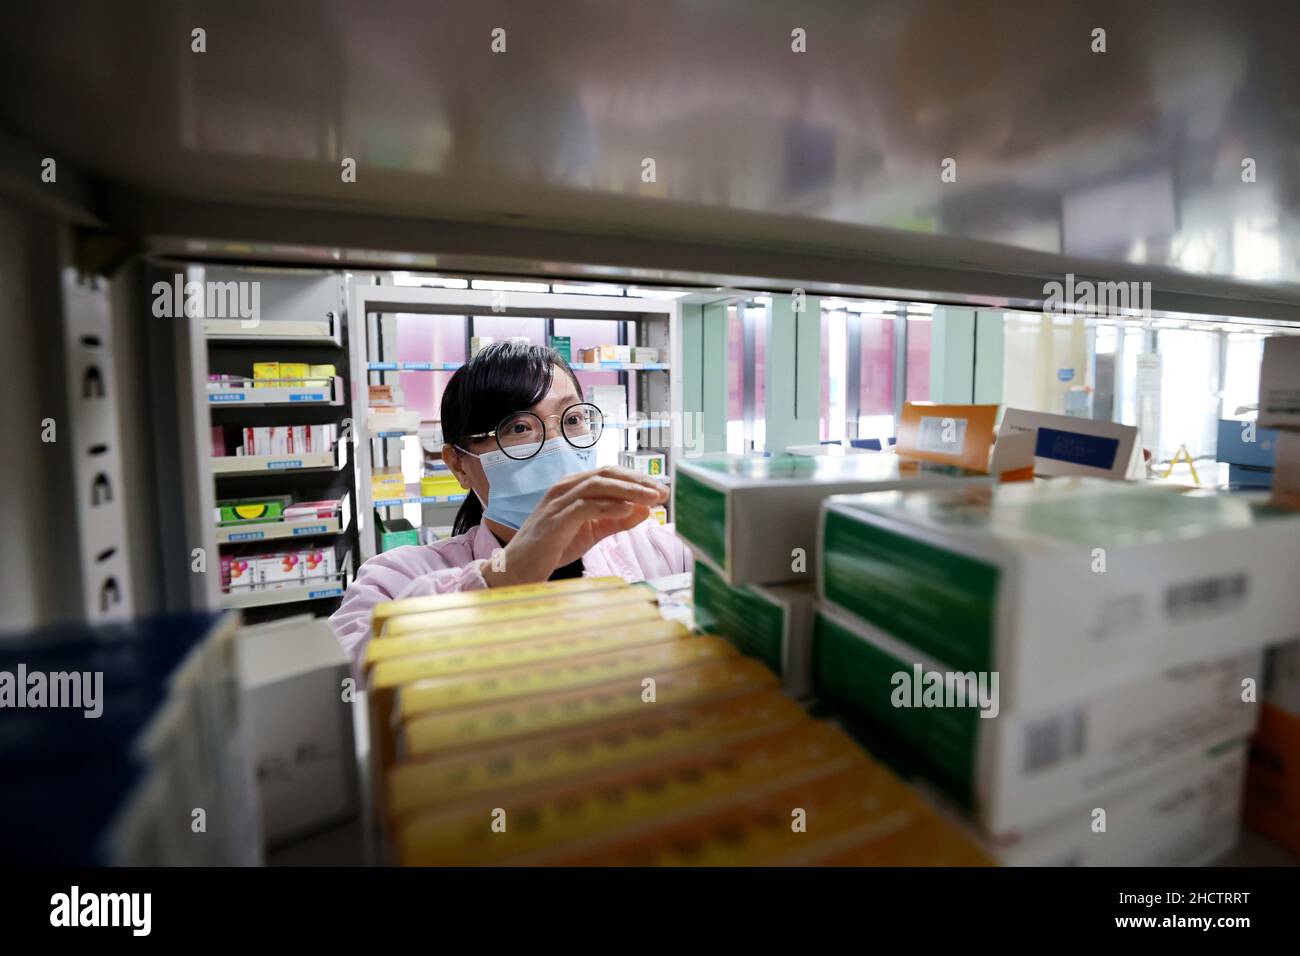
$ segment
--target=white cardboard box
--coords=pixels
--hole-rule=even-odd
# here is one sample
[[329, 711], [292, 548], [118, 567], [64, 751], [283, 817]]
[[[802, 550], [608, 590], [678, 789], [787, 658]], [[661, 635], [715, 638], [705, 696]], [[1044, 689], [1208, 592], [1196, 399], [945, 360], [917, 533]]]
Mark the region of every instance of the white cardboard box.
[[829, 495], [911, 487], [932, 488], [996, 482], [996, 477], [937, 464], [909, 461], [891, 453], [837, 457], [807, 456], [756, 457], [720, 456], [676, 460], [672, 486], [674, 526], [699, 559], [708, 562], [730, 585], [767, 584], [812, 580], [817, 531], [817, 516], [822, 501]]
[[[1239, 837], [1247, 751], [1245, 741], [1194, 754], [1152, 781], [1089, 807], [1085, 806], [1012, 845], [989, 849], [1006, 866], [1204, 866], [1232, 850]], [[1098, 809], [1105, 811], [1105, 832], [1094, 830]]]
[[999, 439], [1006, 435], [1027, 434], [1034, 436], [1034, 467], [1036, 475], [1045, 476], [1069, 475], [1124, 479], [1130, 468], [1134, 454], [1140, 452], [1136, 445], [1137, 428], [1112, 422], [1038, 412], [1008, 407], [1004, 410], [999, 432]]
[[1276, 335], [1265, 339], [1260, 375], [1259, 407], [1257, 423], [1260, 427], [1300, 429], [1300, 336]]
[[241, 630], [239, 637], [239, 672], [244, 711], [248, 718], [266, 841], [271, 845], [356, 815], [360, 806], [353, 724], [353, 704], [343, 700], [343, 679], [352, 677], [351, 663], [326, 620], [303, 616]]
[[1300, 565], [1300, 514], [1269, 507], [1265, 494], [1197, 492], [1171, 486], [1063, 477], [1047, 481], [832, 498], [825, 503], [819, 540], [818, 597], [957, 672], [998, 671], [1003, 708], [1036, 712], [1068, 695], [1077, 697], [1171, 667], [1286, 642], [1300, 633], [1300, 592], [1294, 572]]
[[1088, 805], [1138, 785], [1207, 748], [1248, 737], [1257, 725], [1259, 702], [1243, 700], [1243, 679], [1260, 680], [1262, 652], [1246, 651], [1208, 662], [1187, 664], [1129, 680], [1089, 696], [1066, 696], [1034, 710], [1014, 711], [994, 696], [989, 717], [981, 717], [978, 699], [965, 706], [914, 706], [925, 701], [912, 688], [925, 685], [924, 675], [949, 670], [877, 630], [824, 608], [814, 636], [815, 683], [820, 699], [863, 716], [868, 731], [898, 750], [900, 758], [961, 806], [969, 808], [985, 833], [1002, 841], [1050, 822], [1072, 808]]

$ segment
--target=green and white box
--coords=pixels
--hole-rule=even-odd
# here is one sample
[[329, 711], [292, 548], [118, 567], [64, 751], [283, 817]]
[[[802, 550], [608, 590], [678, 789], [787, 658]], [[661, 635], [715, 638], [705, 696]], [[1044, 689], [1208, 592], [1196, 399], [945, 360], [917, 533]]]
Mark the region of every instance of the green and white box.
[[[1051, 822], [1075, 807], [1095, 806], [1114, 793], [1147, 781], [1208, 747], [1250, 736], [1256, 725], [1259, 703], [1243, 700], [1243, 680], [1260, 681], [1262, 651], [1246, 651], [1203, 663], [1187, 664], [1136, 677], [1089, 696], [1066, 697], [1023, 712], [1006, 708], [991, 677], [959, 672], [850, 617], [825, 609], [817, 617], [814, 641], [814, 687], [821, 700], [857, 718], [871, 743], [893, 753], [901, 765], [926, 779], [975, 819], [986, 834], [1005, 841]], [[949, 685], [958, 693], [943, 693]]]
[[[1247, 748], [1245, 741], [1236, 741], [1196, 753], [1147, 784], [1123, 792], [1095, 806], [1084, 806], [1010, 846], [987, 848], [1005, 866], [1208, 866], [1233, 849], [1239, 839]], [[1104, 811], [1105, 831], [1099, 830], [1099, 810]]]
[[826, 501], [819, 540], [818, 594], [825, 604], [857, 617], [925, 656], [963, 672], [999, 671], [1003, 709], [1038, 712], [1066, 696], [1079, 697], [1172, 667], [1281, 643], [1300, 632], [1300, 591], [1295, 578], [1300, 562], [1300, 514], [1269, 507], [1265, 495], [1192, 492], [1167, 485], [1124, 483], [1091, 478], [1060, 478], [1042, 482], [836, 498]]
[[725, 637], [742, 652], [760, 659], [782, 678], [783, 689], [794, 698], [808, 697], [812, 689], [812, 640], [816, 595], [813, 583], [733, 587], [704, 562], [695, 562], [693, 603], [696, 627]]
[[837, 457], [780, 456], [776, 457], [713, 456], [677, 461], [672, 486], [675, 529], [697, 555], [732, 585], [783, 583], [812, 580], [818, 513], [822, 500], [831, 495], [892, 489], [950, 487], [965, 483], [993, 483], [996, 478], [945, 465], [910, 461], [890, 453]]

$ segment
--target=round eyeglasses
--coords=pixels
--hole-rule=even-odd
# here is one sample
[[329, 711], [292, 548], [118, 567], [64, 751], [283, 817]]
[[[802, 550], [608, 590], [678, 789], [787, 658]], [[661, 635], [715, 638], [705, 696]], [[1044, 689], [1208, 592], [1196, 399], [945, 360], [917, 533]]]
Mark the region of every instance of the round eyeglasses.
[[546, 438], [547, 421], [558, 418], [560, 433], [569, 444], [578, 448], [590, 448], [598, 442], [603, 430], [603, 415], [597, 406], [589, 403], [577, 403], [566, 408], [562, 414], [547, 416], [545, 420], [532, 412], [517, 412], [506, 416], [493, 431], [464, 436], [468, 440], [495, 438], [500, 450], [514, 460], [525, 460], [537, 454]]

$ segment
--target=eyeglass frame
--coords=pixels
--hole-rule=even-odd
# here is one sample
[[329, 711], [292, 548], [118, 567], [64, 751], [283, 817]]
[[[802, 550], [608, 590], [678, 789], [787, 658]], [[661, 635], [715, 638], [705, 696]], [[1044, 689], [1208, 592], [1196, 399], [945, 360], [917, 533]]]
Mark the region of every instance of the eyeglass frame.
[[[548, 422], [552, 419], [560, 419], [559, 435], [574, 448], [584, 449], [594, 447], [603, 433], [604, 423], [604, 414], [595, 404], [588, 402], [579, 402], [567, 406], [561, 413], [543, 417], [532, 411], [517, 411], [503, 416], [496, 428], [486, 432], [463, 436], [463, 440], [467, 442], [494, 437], [499, 450], [513, 460], [522, 461], [534, 457], [540, 452], [542, 443], [538, 443], [536, 449], [529, 455], [519, 458], [510, 454], [501, 442], [498, 435], [501, 425], [518, 416], [526, 414], [530, 415], [542, 423], [544, 444]], [[575, 444], [564, 431], [562, 419], [571, 409], [580, 407], [591, 408], [597, 416], [600, 426], [596, 440], [591, 445], [583, 446]]]

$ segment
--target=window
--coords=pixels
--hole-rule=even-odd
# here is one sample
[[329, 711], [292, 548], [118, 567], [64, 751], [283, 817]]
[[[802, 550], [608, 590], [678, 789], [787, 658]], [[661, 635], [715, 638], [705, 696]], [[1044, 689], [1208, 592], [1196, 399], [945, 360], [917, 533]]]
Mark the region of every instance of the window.
[[930, 316], [908, 315], [907, 320], [906, 393], [906, 401], [929, 401], [931, 394], [930, 376], [931, 364], [931, 345], [932, 321]]
[[[395, 351], [385, 351], [392, 362], [464, 362], [467, 358], [465, 351], [465, 316], [400, 313], [396, 315], [397, 342]], [[401, 372], [384, 378], [398, 385], [403, 393], [405, 408], [419, 411], [422, 421], [439, 421], [442, 392], [451, 373]]]
[[896, 332], [898, 322], [895, 318], [883, 315], [861, 314], [850, 320], [857, 323], [859, 332], [859, 397], [857, 411], [857, 438], [873, 438], [881, 440], [883, 448], [888, 443], [884, 440], [895, 435], [894, 405]]

